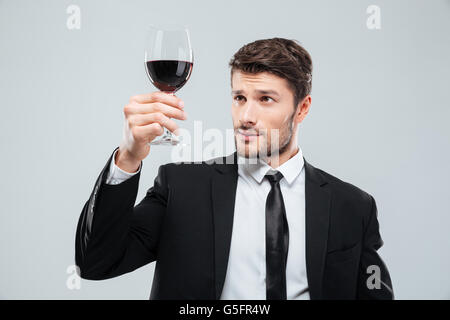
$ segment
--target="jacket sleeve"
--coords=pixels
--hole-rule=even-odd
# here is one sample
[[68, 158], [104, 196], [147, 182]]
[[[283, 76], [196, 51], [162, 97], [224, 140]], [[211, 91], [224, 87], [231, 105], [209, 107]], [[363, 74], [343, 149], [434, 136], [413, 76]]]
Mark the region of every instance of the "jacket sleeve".
[[390, 276], [387, 267], [380, 256], [378, 255], [377, 251], [384, 243], [379, 232], [379, 224], [377, 218], [377, 208], [375, 200], [371, 195], [370, 197], [371, 201], [370, 208], [370, 214], [366, 224], [363, 239], [363, 246], [361, 255], [358, 285], [358, 299], [394, 300], [394, 295]]
[[79, 269], [80, 276], [85, 279], [100, 280], [115, 277], [132, 271], [157, 259], [157, 249], [161, 224], [164, 217], [167, 203], [168, 189], [164, 173], [164, 166], [160, 166], [157, 176], [154, 181], [154, 185], [147, 191], [146, 195], [138, 205], [134, 206], [138, 190], [140, 172], [121, 183], [115, 185], [105, 184], [114, 151], [97, 179], [90, 197], [84, 205], [78, 221], [75, 244], [75, 262]]

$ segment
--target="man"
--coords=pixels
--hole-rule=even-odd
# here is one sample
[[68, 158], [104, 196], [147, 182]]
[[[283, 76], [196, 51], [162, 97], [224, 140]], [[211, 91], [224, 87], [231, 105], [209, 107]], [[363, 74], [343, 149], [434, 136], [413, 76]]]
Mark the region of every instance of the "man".
[[306, 116], [311, 104], [312, 61], [308, 52], [295, 41], [279, 38], [254, 41], [242, 47], [231, 60], [232, 114], [235, 137], [236, 153], [201, 163], [172, 163], [161, 165], [153, 185], [139, 204], [135, 206], [142, 161], [150, 152], [149, 142], [163, 133], [163, 126], [176, 133], [178, 128], [171, 118], [186, 119], [182, 101], [178, 97], [159, 92], [134, 96], [123, 110], [126, 117], [123, 142], [112, 154], [98, 178], [91, 196], [84, 206], [78, 224], [76, 238], [76, 261], [82, 278], [95, 280], [111, 278], [128, 272], [154, 261], [156, 265], [150, 299], [394, 299], [389, 272], [376, 251], [383, 245], [379, 231], [376, 203], [370, 194], [315, 167], [306, 161], [297, 142], [298, 125]]

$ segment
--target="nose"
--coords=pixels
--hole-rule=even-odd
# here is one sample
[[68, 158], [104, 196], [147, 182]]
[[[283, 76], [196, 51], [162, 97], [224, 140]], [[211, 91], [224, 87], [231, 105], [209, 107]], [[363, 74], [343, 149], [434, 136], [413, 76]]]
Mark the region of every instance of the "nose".
[[249, 101], [243, 107], [243, 109], [241, 115], [241, 119], [240, 119], [243, 124], [249, 125], [253, 125], [256, 123], [257, 115], [257, 106], [253, 103]]

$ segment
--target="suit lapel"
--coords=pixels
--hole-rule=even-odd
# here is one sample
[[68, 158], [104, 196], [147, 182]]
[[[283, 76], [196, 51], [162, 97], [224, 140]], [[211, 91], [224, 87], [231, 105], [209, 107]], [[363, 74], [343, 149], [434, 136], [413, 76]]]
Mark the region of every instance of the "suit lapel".
[[215, 300], [219, 299], [223, 288], [228, 262], [232, 231], [234, 213], [235, 199], [237, 187], [237, 180], [238, 176], [236, 152], [227, 157], [221, 158], [224, 164], [212, 164], [213, 168], [211, 187], [213, 214], [214, 233], [215, 285]]
[[325, 259], [327, 249], [330, 205], [331, 199], [331, 195], [325, 186], [327, 182], [321, 173], [304, 159], [305, 173], [305, 208], [306, 256], [307, 277], [310, 295], [311, 299], [322, 299], [322, 283]]

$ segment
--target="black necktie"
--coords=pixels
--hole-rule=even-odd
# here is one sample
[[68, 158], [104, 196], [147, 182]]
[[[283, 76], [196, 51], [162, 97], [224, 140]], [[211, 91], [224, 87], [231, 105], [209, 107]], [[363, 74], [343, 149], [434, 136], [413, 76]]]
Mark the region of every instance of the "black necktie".
[[271, 189], [267, 197], [266, 204], [266, 300], [286, 300], [287, 291], [286, 288], [286, 266], [288, 253], [289, 239], [289, 232], [284, 203], [279, 183], [283, 176], [279, 171], [275, 174], [271, 175], [269, 174], [265, 176], [271, 182]]

